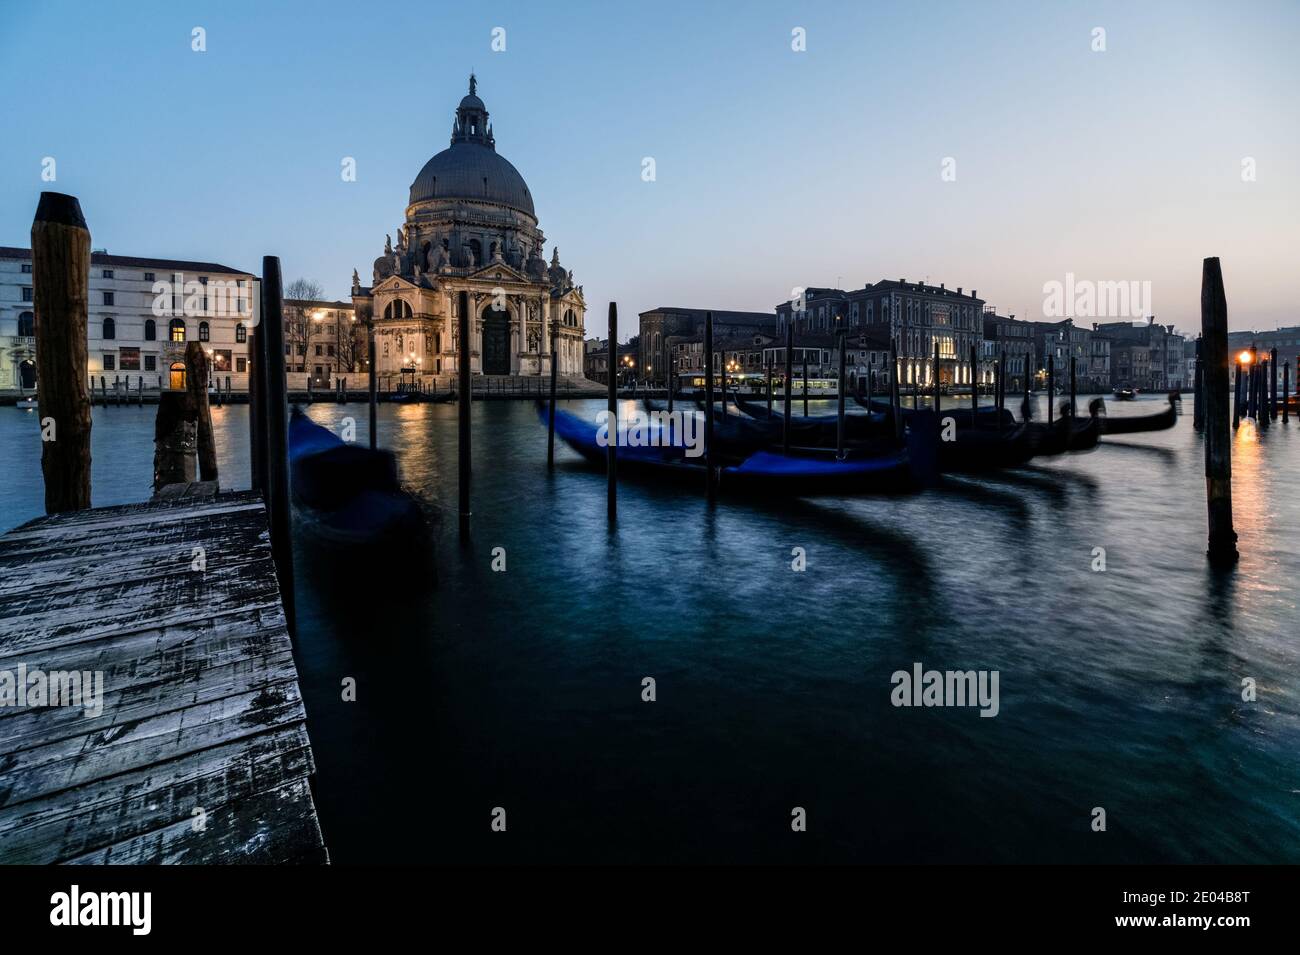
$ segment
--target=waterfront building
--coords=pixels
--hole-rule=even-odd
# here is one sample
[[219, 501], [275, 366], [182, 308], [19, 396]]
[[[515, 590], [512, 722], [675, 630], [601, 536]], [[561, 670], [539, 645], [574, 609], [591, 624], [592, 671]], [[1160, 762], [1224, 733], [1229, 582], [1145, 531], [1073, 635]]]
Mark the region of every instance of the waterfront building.
[[[129, 384], [132, 390], [183, 387], [185, 343], [198, 340], [210, 358], [212, 380], [224, 390], [247, 390], [248, 333], [260, 311], [260, 282], [255, 275], [220, 264], [92, 252], [89, 281], [87, 373], [97, 388]], [[25, 248], [0, 247], [0, 390], [31, 389], [36, 383], [35, 336], [31, 251]]]
[[[696, 308], [660, 307], [639, 314], [639, 351], [637, 359], [644, 380], [658, 386], [666, 384], [668, 371], [665, 357], [671, 349], [676, 355], [678, 345], [698, 344], [701, 356], [706, 313], [712, 311], [714, 325], [715, 345], [725, 339], [742, 339], [752, 336], [774, 336], [776, 321], [771, 313], [760, 313]], [[702, 370], [703, 365], [682, 366], [687, 369]], [[683, 354], [692, 354], [692, 349], [681, 349]]]
[[[366, 384], [358, 376], [368, 376], [368, 345], [364, 325], [357, 321], [355, 309], [351, 302], [285, 299], [283, 305], [286, 374], [290, 390], [307, 389], [309, 380], [311, 389], [329, 389], [339, 377], [354, 376], [359, 388]], [[381, 382], [381, 386], [388, 390], [389, 383]]]
[[[884, 328], [898, 350], [900, 387], [913, 389], [931, 386], [936, 375], [941, 386], [968, 386], [972, 383], [969, 362], [970, 348], [977, 347], [983, 336], [982, 320], [984, 303], [975, 290], [966, 295], [962, 286], [950, 291], [945, 284], [912, 283], [901, 279], [884, 280], [847, 292], [836, 289], [805, 289], [801, 296], [776, 306], [778, 336], [783, 335], [787, 323], [794, 322], [796, 331], [832, 331], [838, 328], [875, 327]], [[939, 347], [938, 365], [935, 369], [934, 348]]]
[[1111, 388], [1130, 387], [1148, 391], [1180, 390], [1189, 386], [1188, 367], [1185, 357], [1185, 339], [1174, 327], [1156, 324], [1152, 315], [1143, 323], [1125, 322], [1094, 324], [1093, 335], [1109, 340], [1111, 351]]
[[[1278, 350], [1278, 388], [1281, 395], [1282, 381], [1282, 370], [1286, 363], [1290, 363], [1289, 389], [1292, 394], [1297, 393], [1297, 372], [1300, 367], [1300, 326], [1286, 326], [1271, 330], [1259, 330], [1231, 332], [1229, 336], [1230, 355], [1235, 356], [1253, 346], [1261, 357], [1269, 357], [1273, 348]], [[1184, 352], [1192, 357], [1185, 359], [1186, 374], [1189, 382], [1194, 368], [1194, 358], [1195, 340], [1190, 340]], [[1230, 376], [1235, 385], [1236, 360], [1230, 362]]]
[[[585, 378], [591, 382], [608, 383], [608, 371], [609, 357], [608, 340], [590, 339], [584, 343], [583, 369]], [[623, 383], [638, 379], [637, 362], [639, 354], [639, 342], [635, 336], [629, 342], [618, 345], [616, 353], [616, 367]]]
[[994, 346], [993, 360], [1000, 360], [1002, 353], [1006, 354], [1006, 394], [1024, 393], [1027, 377], [1033, 378], [1038, 366], [1035, 347], [1036, 340], [1034, 323], [1016, 319], [1014, 314], [1000, 317], [993, 308], [986, 308], [983, 314], [983, 337]]
[[[476, 92], [476, 78], [470, 76], [469, 91], [456, 109], [449, 146], [426, 162], [411, 184], [403, 225], [397, 229], [396, 245], [386, 236], [383, 254], [374, 261], [368, 287], [354, 270], [351, 296], [358, 320], [374, 322], [378, 373], [384, 376], [406, 375], [430, 383], [454, 375], [463, 356], [470, 361], [472, 373], [487, 375], [549, 376], [550, 370], [550, 332], [558, 328], [558, 374], [578, 379], [583, 375], [584, 293], [553, 247], [549, 265], [544, 255], [545, 240], [528, 186], [516, 168], [498, 152], [488, 110]], [[459, 295], [466, 291], [471, 314], [471, 355], [458, 355]]]
[[1071, 362], [1075, 370], [1077, 390], [1081, 392], [1101, 392], [1111, 389], [1111, 341], [1089, 329], [1077, 327], [1071, 317], [1055, 322], [1033, 322], [1036, 352], [1039, 358], [1037, 373], [1039, 384], [1045, 386], [1048, 373], [1048, 358], [1052, 360], [1056, 383], [1062, 391], [1069, 389]]

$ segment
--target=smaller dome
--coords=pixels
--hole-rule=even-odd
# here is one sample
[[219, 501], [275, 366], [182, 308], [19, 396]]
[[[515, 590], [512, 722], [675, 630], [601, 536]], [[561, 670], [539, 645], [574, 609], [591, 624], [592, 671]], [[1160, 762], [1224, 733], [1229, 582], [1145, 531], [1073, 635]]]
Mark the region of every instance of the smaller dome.
[[485, 105], [481, 99], [474, 94], [468, 94], [460, 100], [459, 108], [460, 110], [472, 109], [482, 111], [486, 111]]

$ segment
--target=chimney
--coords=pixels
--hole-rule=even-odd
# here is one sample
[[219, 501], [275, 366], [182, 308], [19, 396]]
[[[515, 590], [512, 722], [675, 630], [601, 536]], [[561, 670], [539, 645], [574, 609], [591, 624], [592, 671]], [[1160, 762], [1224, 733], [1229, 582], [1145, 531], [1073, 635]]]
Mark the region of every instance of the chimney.
[[945, 289], [945, 283], [942, 283], [941, 281], [940, 288], [941, 290]]
[[977, 290], [972, 289], [972, 298], [977, 298]]
[[960, 295], [964, 292], [963, 291], [962, 287], [958, 287], [957, 290], [957, 294]]

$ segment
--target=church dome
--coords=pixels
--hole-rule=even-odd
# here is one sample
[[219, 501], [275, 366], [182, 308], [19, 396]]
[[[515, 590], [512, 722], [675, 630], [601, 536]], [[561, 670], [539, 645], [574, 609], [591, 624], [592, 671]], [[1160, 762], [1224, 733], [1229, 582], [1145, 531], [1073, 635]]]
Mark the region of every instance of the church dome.
[[458, 142], [429, 159], [410, 187], [410, 204], [430, 200], [455, 199], [476, 200], [508, 206], [536, 218], [533, 200], [524, 179], [511, 163], [487, 145], [473, 142]]
[[532, 197], [523, 178], [511, 163], [496, 153], [494, 137], [484, 102], [476, 95], [476, 78], [471, 74], [468, 94], [460, 102], [453, 125], [450, 147], [430, 158], [410, 187], [410, 204], [431, 200], [474, 200], [506, 206], [536, 218]]

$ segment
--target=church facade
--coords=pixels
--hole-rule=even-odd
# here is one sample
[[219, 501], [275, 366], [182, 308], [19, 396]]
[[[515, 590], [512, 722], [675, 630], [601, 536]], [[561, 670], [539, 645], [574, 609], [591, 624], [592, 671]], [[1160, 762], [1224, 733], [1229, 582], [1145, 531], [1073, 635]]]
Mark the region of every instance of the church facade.
[[[544, 241], [527, 184], [514, 166], [497, 152], [487, 109], [476, 93], [476, 79], [471, 75], [469, 91], [456, 110], [450, 145], [427, 161], [411, 185], [404, 223], [398, 228], [396, 245], [387, 236], [383, 253], [373, 264], [371, 286], [363, 286], [355, 270], [351, 298], [359, 321], [373, 321], [378, 375], [425, 379], [454, 374], [466, 356], [475, 375], [550, 376], [550, 333], [556, 332], [559, 375], [582, 378], [585, 305], [582, 291], [553, 248], [549, 263], [544, 256]], [[460, 292], [467, 292], [471, 319], [471, 354], [459, 355], [458, 329]]]

